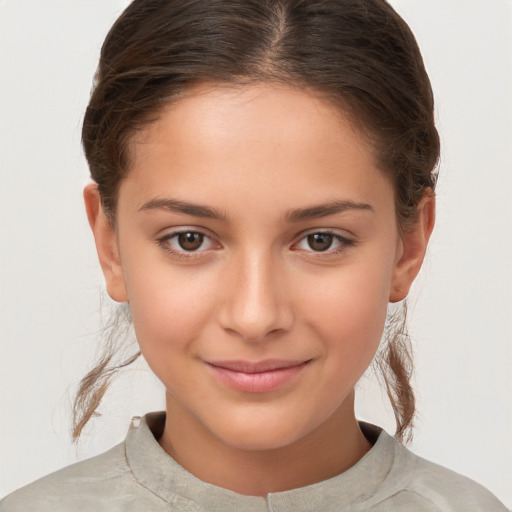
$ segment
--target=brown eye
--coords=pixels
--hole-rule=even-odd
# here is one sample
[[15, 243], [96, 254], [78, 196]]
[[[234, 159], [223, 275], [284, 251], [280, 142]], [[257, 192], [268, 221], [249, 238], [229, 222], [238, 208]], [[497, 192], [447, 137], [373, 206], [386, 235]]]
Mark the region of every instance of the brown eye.
[[191, 258], [200, 257], [204, 253], [208, 253], [212, 250], [220, 249], [222, 247], [206, 234], [200, 231], [184, 230], [166, 234], [157, 240], [158, 245], [167, 252], [174, 256], [191, 259]]
[[307, 236], [307, 242], [309, 247], [314, 251], [322, 252], [327, 250], [332, 247], [333, 239], [333, 235], [329, 233], [315, 233]]
[[204, 235], [200, 233], [194, 232], [184, 232], [177, 235], [177, 240], [180, 248], [186, 251], [195, 251], [199, 249], [202, 245], [204, 241]]

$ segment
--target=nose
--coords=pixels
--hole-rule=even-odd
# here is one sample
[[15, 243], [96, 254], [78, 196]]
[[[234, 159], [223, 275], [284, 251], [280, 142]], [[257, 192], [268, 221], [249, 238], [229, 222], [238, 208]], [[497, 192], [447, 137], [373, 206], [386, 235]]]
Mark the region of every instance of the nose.
[[229, 272], [227, 272], [223, 300], [220, 307], [219, 321], [223, 329], [240, 337], [245, 341], [254, 342], [262, 341], [278, 333], [289, 331], [293, 323], [293, 311], [283, 270], [269, 255], [257, 254], [252, 254], [233, 261]]

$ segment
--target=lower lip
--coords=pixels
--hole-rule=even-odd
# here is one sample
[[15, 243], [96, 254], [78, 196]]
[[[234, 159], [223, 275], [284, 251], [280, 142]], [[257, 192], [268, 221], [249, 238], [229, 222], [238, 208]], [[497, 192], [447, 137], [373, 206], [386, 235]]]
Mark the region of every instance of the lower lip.
[[230, 387], [239, 391], [250, 393], [266, 393], [277, 389], [285, 385], [297, 376], [305, 367], [309, 363], [305, 362], [296, 366], [280, 368], [274, 370], [257, 373], [246, 373], [208, 364], [217, 378]]

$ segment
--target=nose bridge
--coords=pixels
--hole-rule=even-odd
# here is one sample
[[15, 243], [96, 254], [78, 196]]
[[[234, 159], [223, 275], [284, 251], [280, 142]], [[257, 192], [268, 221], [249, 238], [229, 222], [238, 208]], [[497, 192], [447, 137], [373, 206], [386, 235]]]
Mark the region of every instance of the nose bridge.
[[230, 272], [230, 282], [227, 288], [228, 292], [222, 316], [223, 327], [231, 332], [235, 332], [244, 339], [248, 341], [259, 341], [269, 334], [279, 331], [285, 331], [290, 328], [292, 319], [291, 306], [288, 299], [283, 273], [279, 259], [269, 251], [247, 249], [237, 256], [232, 263], [232, 272]]

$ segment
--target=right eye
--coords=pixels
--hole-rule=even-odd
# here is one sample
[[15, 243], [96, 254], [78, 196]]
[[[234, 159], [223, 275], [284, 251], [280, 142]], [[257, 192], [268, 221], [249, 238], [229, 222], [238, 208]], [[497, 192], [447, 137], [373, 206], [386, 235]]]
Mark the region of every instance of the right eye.
[[168, 252], [182, 256], [187, 257], [187, 254], [193, 255], [192, 254], [205, 251], [214, 248], [215, 246], [214, 242], [206, 234], [193, 230], [184, 230], [164, 235], [158, 241], [160, 246], [167, 250]]

